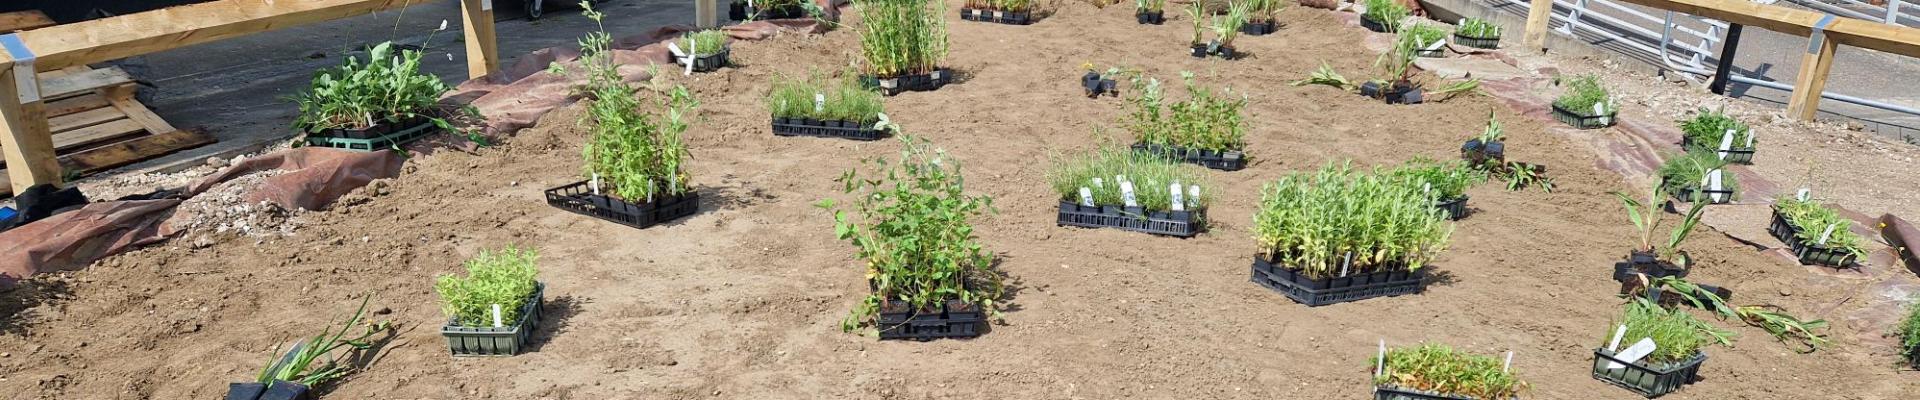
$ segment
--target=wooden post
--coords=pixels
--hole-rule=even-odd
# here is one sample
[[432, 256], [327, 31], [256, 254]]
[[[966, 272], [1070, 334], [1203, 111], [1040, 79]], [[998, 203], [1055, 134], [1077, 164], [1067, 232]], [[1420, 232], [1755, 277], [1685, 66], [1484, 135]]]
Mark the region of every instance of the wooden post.
[[498, 70], [497, 46], [492, 6], [493, 0], [463, 0], [462, 9], [467, 63], [469, 72], [469, 79], [490, 75]]
[[1553, 0], [1531, 0], [1525, 35], [1525, 46], [1529, 49], [1544, 52], [1546, 48], [1546, 38], [1551, 19], [1553, 6]]
[[[2, 146], [13, 193], [23, 193], [27, 188], [40, 184], [61, 184], [61, 173], [44, 112], [43, 103], [37, 99], [22, 103], [12, 62], [0, 63], [0, 146]], [[28, 77], [29, 81], [37, 85], [37, 77]]]
[[712, 28], [719, 26], [719, 17], [717, 7], [718, 0], [694, 0], [696, 11], [696, 18], [695, 25], [700, 28]]
[[1828, 14], [1811, 32], [1807, 52], [1803, 56], [1795, 82], [1794, 91], [1790, 96], [1787, 112], [1788, 115], [1804, 121], [1813, 121], [1818, 112], [1817, 107], [1839, 43], [1828, 35], [1823, 28], [1829, 25], [1834, 17]]

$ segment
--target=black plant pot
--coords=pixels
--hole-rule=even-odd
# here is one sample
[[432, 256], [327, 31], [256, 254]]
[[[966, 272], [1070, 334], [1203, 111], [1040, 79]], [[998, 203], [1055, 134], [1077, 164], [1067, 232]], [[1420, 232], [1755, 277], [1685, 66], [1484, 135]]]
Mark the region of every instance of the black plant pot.
[[1456, 33], [1452, 35], [1453, 39], [1453, 43], [1475, 48], [1488, 49], [1497, 49], [1499, 46], [1499, 37], [1487, 38], [1479, 38], [1467, 36]]
[[1276, 21], [1265, 21], [1263, 22], [1249, 22], [1242, 25], [1240, 32], [1254, 36], [1262, 36], [1274, 33], [1279, 25]]
[[1239, 55], [1233, 47], [1222, 45], [1215, 50], [1215, 54], [1221, 58], [1230, 60], [1237, 59]]
[[1388, 33], [1388, 30], [1385, 24], [1373, 20], [1363, 16], [1360, 19], [1360, 23], [1364, 28], [1376, 32]]
[[[1594, 351], [1593, 375], [1595, 379], [1630, 390], [1647, 398], [1658, 397], [1675, 391], [1697, 379], [1699, 369], [1707, 358], [1705, 354], [1697, 352], [1693, 357], [1673, 365], [1656, 366], [1650, 365], [1644, 360], [1632, 363], [1627, 363], [1614, 357], [1614, 353], [1602, 348]], [[1611, 363], [1621, 364], [1621, 368], [1609, 368]]]
[[267, 385], [256, 382], [238, 382], [229, 384], [229, 390], [224, 398], [226, 400], [257, 400], [267, 389]]
[[260, 396], [259, 400], [307, 400], [310, 388], [308, 386], [288, 381], [276, 381]]
[[1164, 23], [1164, 15], [1162, 11], [1154, 11], [1150, 12], [1136, 10], [1136, 16], [1137, 22], [1140, 24], [1160, 25]]
[[1360, 91], [1362, 95], [1383, 100], [1390, 104], [1417, 104], [1423, 102], [1423, 91], [1409, 81], [1403, 81], [1396, 82], [1384, 89], [1376, 82], [1365, 82], [1360, 85]]
[[1504, 163], [1504, 141], [1497, 141], [1490, 143], [1483, 143], [1479, 138], [1467, 140], [1461, 148], [1462, 159], [1474, 165], [1483, 165], [1489, 162], [1496, 163]]
[[1209, 53], [1207, 45], [1200, 44], [1191, 45], [1191, 55], [1196, 58], [1203, 58], [1207, 57]]

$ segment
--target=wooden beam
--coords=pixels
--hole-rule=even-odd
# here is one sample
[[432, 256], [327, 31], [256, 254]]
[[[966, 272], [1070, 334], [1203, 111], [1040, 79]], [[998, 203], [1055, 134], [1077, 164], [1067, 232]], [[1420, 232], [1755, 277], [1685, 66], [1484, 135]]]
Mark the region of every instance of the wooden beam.
[[44, 112], [43, 103], [37, 100], [22, 104], [20, 100], [15, 71], [11, 62], [0, 62], [0, 148], [8, 167], [8, 172], [13, 192], [17, 193], [38, 184], [60, 184], [62, 177]]
[[467, 63], [469, 72], [469, 80], [490, 75], [498, 70], [498, 56], [492, 4], [493, 0], [462, 0], [462, 10]]
[[27, 10], [14, 12], [0, 13], [0, 33], [36, 29], [55, 25], [55, 23], [42, 12], [38, 10]]
[[1546, 39], [1552, 15], [1553, 0], [1531, 0], [1530, 8], [1524, 38], [1524, 45], [1529, 49], [1542, 52], [1546, 50]]
[[118, 67], [101, 69], [92, 69], [85, 71], [68, 73], [56, 76], [52, 73], [41, 74], [40, 83], [42, 97], [46, 99], [61, 99], [91, 92], [95, 90], [115, 86], [133, 83], [133, 78]]
[[[1801, 36], [1809, 36], [1814, 28], [1826, 14], [1811, 11], [1757, 3], [1746, 0], [1623, 0], [1630, 3], [1669, 10]], [[1829, 38], [1842, 44], [1913, 57], [1920, 57], [1920, 29], [1846, 17], [1837, 17], [1825, 30]]]
[[[264, 31], [370, 13], [425, 2], [421, 0], [220, 0], [209, 2], [168, 8], [25, 31], [16, 33], [24, 44], [37, 56], [35, 67], [41, 71], [112, 60], [241, 36]], [[0, 61], [13, 61], [0, 54]]]
[[[81, 152], [60, 157], [58, 162], [62, 168], [84, 175], [132, 164], [138, 162], [181, 150], [210, 144], [215, 142], [212, 138], [198, 132], [190, 131], [174, 131], [120, 142]], [[0, 195], [10, 195], [17, 192], [10, 191], [9, 178], [5, 175], [0, 173]]]
[[696, 10], [696, 18], [694, 22], [695, 26], [699, 28], [713, 28], [719, 26], [719, 19], [718, 0], [694, 0]]
[[1813, 121], [1817, 113], [1817, 107], [1822, 95], [1827, 77], [1831, 69], [1838, 43], [1825, 35], [1815, 34], [1810, 39], [1808, 51], [1803, 56], [1787, 108], [1787, 114], [1803, 121]]

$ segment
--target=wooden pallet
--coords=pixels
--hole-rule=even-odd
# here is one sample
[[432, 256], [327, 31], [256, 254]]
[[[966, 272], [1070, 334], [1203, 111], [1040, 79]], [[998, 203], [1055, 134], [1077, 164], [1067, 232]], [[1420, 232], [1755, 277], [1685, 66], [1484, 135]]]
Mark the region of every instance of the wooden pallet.
[[[85, 66], [75, 66], [53, 71], [40, 72], [39, 76], [46, 117], [60, 163], [67, 174], [87, 175], [215, 142], [211, 137], [197, 132], [178, 130], [132, 97], [136, 89], [134, 79], [119, 68], [96, 69]], [[7, 32], [55, 25], [38, 11], [0, 13], [0, 32]], [[0, 195], [11, 195], [11, 184], [4, 171], [5, 163], [0, 159]]]

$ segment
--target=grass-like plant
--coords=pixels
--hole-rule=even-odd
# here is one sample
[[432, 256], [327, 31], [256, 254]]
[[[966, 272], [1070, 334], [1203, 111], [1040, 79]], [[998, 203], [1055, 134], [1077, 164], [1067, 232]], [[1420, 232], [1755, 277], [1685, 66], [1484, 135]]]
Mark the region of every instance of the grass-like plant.
[[1263, 187], [1261, 207], [1254, 219], [1254, 230], [1259, 249], [1277, 263], [1294, 268], [1312, 278], [1336, 276], [1344, 270], [1350, 273], [1375, 272], [1404, 265], [1408, 270], [1421, 269], [1446, 248], [1452, 229], [1432, 200], [1421, 188], [1408, 185], [1405, 180], [1377, 170], [1373, 173], [1357, 171], [1348, 163], [1331, 163], [1315, 173], [1293, 173]]
[[1461, 198], [1467, 188], [1485, 181], [1487, 177], [1486, 173], [1473, 169], [1463, 161], [1441, 162], [1422, 157], [1416, 157], [1405, 164], [1391, 171], [1392, 175], [1405, 180], [1406, 184], [1419, 189], [1437, 202]]
[[1411, 14], [1410, 9], [1394, 0], [1364, 0], [1365, 10], [1362, 17], [1386, 27], [1386, 32], [1398, 32], [1401, 27], [1401, 21]]
[[1209, 16], [1211, 15], [1205, 8], [1203, 1], [1190, 1], [1188, 5], [1184, 10], [1192, 24], [1192, 33], [1190, 45], [1195, 47], [1205, 45], [1204, 36], [1207, 30], [1207, 26], [1206, 22], [1210, 20]]
[[1702, 151], [1694, 151], [1683, 154], [1669, 155], [1657, 172], [1662, 179], [1668, 193], [1683, 197], [1691, 189], [1694, 197], [1680, 199], [1691, 202], [1702, 202], [1711, 200], [1705, 190], [1709, 189], [1708, 178], [1712, 171], [1721, 171], [1721, 190], [1731, 191], [1734, 199], [1739, 197], [1738, 184], [1735, 173], [1724, 169], [1728, 163], [1713, 153]]
[[939, 309], [939, 305], [951, 299], [973, 304], [997, 316], [997, 300], [1001, 294], [998, 275], [990, 270], [993, 257], [976, 238], [970, 218], [992, 210], [991, 197], [966, 194], [960, 162], [921, 139], [901, 133], [903, 147], [898, 161], [890, 163], [882, 159], [870, 159], [862, 162], [877, 169], [872, 171], [849, 170], [837, 179], [845, 193], [855, 195], [851, 208], [859, 217], [853, 217], [831, 200], [823, 200], [816, 206], [832, 211], [837, 239], [853, 242], [858, 258], [866, 260], [866, 273], [875, 291], [861, 301], [842, 323], [843, 330], [852, 331], [876, 316], [884, 300], [907, 302], [917, 310]]
[[1211, 202], [1211, 192], [1204, 171], [1198, 167], [1104, 143], [1099, 148], [1080, 154], [1055, 159], [1047, 178], [1063, 202], [1081, 203], [1078, 190], [1088, 189], [1095, 205], [1108, 206], [1125, 206], [1121, 185], [1116, 181], [1122, 177], [1133, 185], [1135, 203], [1149, 211], [1172, 211], [1172, 185], [1178, 184], [1182, 193], [1183, 209], [1188, 211], [1205, 210]]
[[1163, 12], [1165, 5], [1165, 0], [1135, 0], [1136, 10], [1138, 11], [1150, 13]]
[[1733, 136], [1731, 146], [1735, 148], [1752, 147], [1756, 145], [1748, 125], [1724, 113], [1724, 110], [1711, 110], [1703, 107], [1697, 111], [1694, 117], [1680, 122], [1680, 126], [1687, 140], [1689, 151], [1717, 151], [1721, 142], [1728, 131], [1733, 131]]
[[1662, 257], [1682, 267], [1686, 267], [1691, 264], [1684, 253], [1677, 249], [1697, 226], [1704, 212], [1706, 202], [1694, 202], [1681, 220], [1669, 233], [1666, 241], [1657, 247], [1654, 236], [1663, 219], [1658, 205], [1666, 195], [1663, 185], [1655, 185], [1646, 201], [1642, 202], [1621, 192], [1613, 192], [1622, 202], [1639, 236], [1639, 243], [1633, 252], [1650, 253]]
[[1383, 86], [1394, 83], [1403, 82], [1410, 84], [1415, 70], [1413, 66], [1418, 57], [1418, 50], [1425, 48], [1417, 35], [1408, 30], [1402, 30], [1397, 33], [1393, 47], [1379, 55], [1375, 61], [1375, 67], [1380, 69], [1384, 75], [1379, 79]]
[[1609, 115], [1614, 113], [1617, 109], [1607, 90], [1600, 85], [1598, 77], [1594, 75], [1583, 75], [1561, 81], [1566, 87], [1566, 91], [1554, 101], [1553, 105], [1580, 115], [1593, 116], [1597, 104], [1600, 108], [1600, 115]]
[[[301, 110], [292, 124], [295, 128], [308, 133], [316, 133], [329, 129], [364, 129], [380, 123], [398, 122], [418, 117], [439, 118], [432, 114], [443, 107], [437, 105], [440, 97], [451, 89], [439, 78], [421, 70], [422, 51], [398, 49], [389, 41], [370, 47], [366, 62], [350, 55], [340, 67], [321, 70], [315, 74], [308, 89], [293, 98]], [[437, 125], [447, 125], [443, 119]]]
[[1642, 274], [1642, 290], [1651, 290], [1645, 288], [1666, 288], [1696, 308], [1711, 310], [1722, 319], [1736, 319], [1752, 326], [1761, 328], [1781, 342], [1796, 346], [1795, 350], [1804, 353], [1813, 352], [1830, 344], [1830, 340], [1816, 330], [1824, 330], [1828, 324], [1824, 319], [1807, 321], [1786, 313], [1782, 307], [1771, 305], [1754, 305], [1735, 307], [1729, 305], [1726, 299], [1700, 286], [1675, 276], [1664, 276], [1648, 282]]
[[1219, 92], [1194, 84], [1194, 75], [1189, 72], [1181, 72], [1183, 82], [1189, 97], [1184, 101], [1169, 103], [1159, 80], [1138, 75], [1133, 76], [1130, 87], [1138, 87], [1129, 101], [1134, 105], [1134, 110], [1129, 116], [1130, 127], [1135, 133], [1138, 141], [1153, 144], [1175, 146], [1191, 150], [1237, 151], [1245, 148], [1245, 117], [1242, 112], [1248, 101], [1244, 95], [1238, 95], [1228, 87]]
[[538, 252], [534, 249], [509, 246], [496, 251], [482, 251], [465, 262], [466, 277], [450, 274], [439, 276], [434, 287], [441, 300], [443, 310], [458, 326], [477, 327], [493, 327], [493, 305], [500, 305], [500, 322], [511, 324], [519, 319], [521, 307], [536, 288], [536, 281]]
[[1320, 67], [1313, 72], [1307, 78], [1291, 82], [1291, 86], [1300, 86], [1318, 84], [1332, 86], [1347, 91], [1353, 90], [1355, 86], [1349, 79], [1340, 74], [1330, 66], [1327, 62], [1323, 61]]
[[[822, 120], [854, 122], [863, 126], [874, 124], [881, 120], [883, 112], [883, 101], [880, 94], [852, 79], [830, 80], [817, 73], [810, 73], [804, 80], [777, 75], [768, 96], [767, 103], [770, 112], [774, 118], [810, 118]], [[815, 102], [815, 95], [820, 95], [825, 101]]]
[[[276, 357], [256, 377], [256, 382], [269, 385], [276, 381], [289, 381], [310, 387], [314, 387], [344, 376], [355, 370], [350, 361], [361, 351], [371, 348], [372, 344], [369, 340], [378, 334], [392, 331], [393, 325], [387, 321], [368, 323], [361, 322], [372, 295], [367, 294], [354, 314], [342, 323], [337, 333], [329, 326], [319, 334], [299, 341], [284, 354], [279, 353], [277, 345], [274, 353]], [[349, 338], [345, 335], [356, 326], [362, 328], [362, 332], [357, 336]], [[316, 366], [314, 362], [323, 362]]]
[[1499, 39], [1502, 35], [1502, 28], [1485, 19], [1475, 18], [1464, 18], [1458, 26], [1456, 32], [1460, 35], [1470, 38], [1481, 39]]
[[1920, 358], [1920, 300], [1909, 304], [1907, 314], [1896, 329], [1896, 335], [1901, 345], [1902, 355], [1911, 358]]
[[684, 33], [679, 40], [678, 47], [686, 51], [691, 51], [695, 57], [704, 57], [720, 53], [725, 47], [729, 38], [723, 31], [716, 29], [708, 29]]
[[[1628, 303], [1620, 321], [1628, 328], [1619, 342], [1621, 350], [1643, 339], [1651, 339], [1657, 349], [1643, 359], [1647, 365], [1661, 370], [1690, 359], [1703, 348], [1716, 342], [1728, 344], [1733, 333], [1715, 327], [1683, 310], [1664, 308], [1646, 299], [1637, 299]], [[1616, 331], [1615, 327], [1609, 326], [1602, 344], [1611, 339]]]
[[1212, 26], [1218, 46], [1232, 49], [1234, 40], [1239, 36], [1241, 30], [1249, 20], [1251, 16], [1253, 3], [1246, 1], [1229, 2], [1229, 7], [1226, 13], [1214, 16]]
[[948, 44], [943, 1], [907, 0], [857, 0], [853, 3], [863, 22], [860, 32], [862, 53], [866, 61], [865, 66], [867, 74], [884, 79], [913, 74], [926, 74], [935, 71], [948, 50]]
[[1417, 346], [1391, 348], [1386, 351], [1384, 361], [1376, 357], [1371, 362], [1373, 366], [1384, 366], [1384, 371], [1377, 371], [1373, 383], [1449, 396], [1491, 400], [1515, 398], [1529, 386], [1509, 370], [1502, 360], [1496, 357], [1472, 354], [1438, 343], [1423, 343]]
[[1285, 9], [1286, 5], [1282, 0], [1240, 0], [1249, 5], [1250, 10], [1248, 20], [1250, 22], [1263, 24], [1277, 22], [1278, 17], [1278, 13]]
[[[1782, 196], [1773, 205], [1787, 222], [1799, 230], [1798, 239], [1810, 244], [1817, 244], [1832, 250], [1851, 254], [1857, 259], [1864, 259], [1867, 255], [1865, 248], [1866, 240], [1851, 230], [1853, 220], [1841, 215], [1835, 210], [1811, 199], [1802, 200], [1789, 196]], [[1821, 244], [1821, 236], [1831, 229], [1831, 234], [1827, 236], [1825, 242]]]

